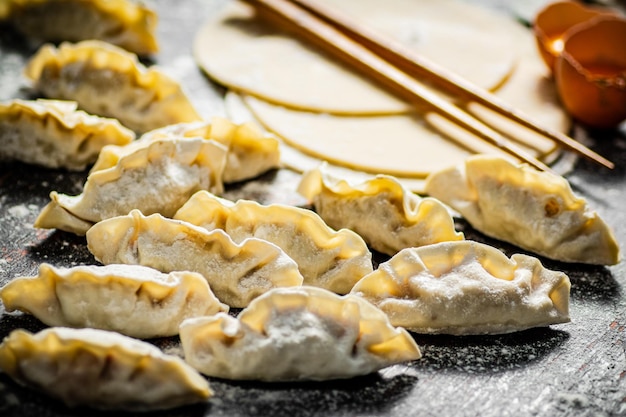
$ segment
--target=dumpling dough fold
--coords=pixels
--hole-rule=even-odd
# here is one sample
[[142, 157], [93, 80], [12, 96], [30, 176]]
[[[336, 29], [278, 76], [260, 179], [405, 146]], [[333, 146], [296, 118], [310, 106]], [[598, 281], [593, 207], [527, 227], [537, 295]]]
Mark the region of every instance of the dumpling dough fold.
[[42, 391], [72, 407], [82, 406], [110, 410], [147, 411], [172, 408], [193, 403], [205, 402], [213, 393], [206, 380], [180, 358], [165, 354], [155, 346], [114, 332], [92, 329], [77, 329], [53, 327], [34, 334], [21, 330], [13, 330], [0, 345], [0, 369], [17, 382]]
[[77, 171], [82, 170], [89, 164], [94, 162], [102, 148], [107, 145], [126, 145], [136, 137], [134, 133], [120, 124], [117, 120], [90, 115], [77, 109], [76, 102], [53, 100], [26, 100], [14, 99], [0, 104], [0, 159], [17, 160], [50, 168], [64, 168]]
[[192, 223], [208, 230], [222, 229], [237, 242], [253, 237], [269, 241], [277, 245], [297, 263], [305, 284], [323, 288], [341, 294], [347, 293], [360, 278], [372, 271], [371, 253], [362, 238], [350, 230], [346, 229], [336, 231], [327, 226], [319, 216], [310, 210], [279, 204], [263, 205], [251, 200], [240, 200], [233, 202], [218, 197], [205, 191], [199, 191], [193, 195], [187, 203], [177, 211], [174, 218]]
[[352, 295], [340, 296], [320, 288], [300, 287], [275, 289], [254, 300], [237, 318], [221, 313], [211, 317], [203, 317], [184, 320], [180, 330], [181, 340], [187, 362], [204, 374], [221, 378], [272, 381], [301, 380], [323, 380], [345, 378], [368, 374], [392, 364], [419, 359], [422, 355], [415, 342], [404, 329], [392, 327], [384, 313], [361, 298]]
[[0, 12], [0, 20], [8, 20], [19, 32], [38, 40], [55, 42], [68, 41], [74, 42], [91, 39], [96, 39], [108, 42], [140, 55], [152, 54], [158, 51], [158, 45], [156, 37], [157, 14], [142, 2], [130, 0], [4, 0]]
[[225, 118], [214, 117], [211, 122], [199, 122], [175, 124], [147, 132], [138, 140], [129, 145], [123, 146], [107, 146], [100, 153], [98, 159], [92, 168], [92, 172], [114, 166], [120, 158], [148, 142], [170, 137], [180, 137], [191, 138], [198, 137], [219, 142], [228, 149], [224, 171], [222, 177], [225, 183], [237, 182], [253, 178], [271, 169], [280, 167], [280, 152], [278, 139], [269, 133], [265, 133], [252, 123], [238, 125]]
[[86, 234], [88, 248], [97, 259], [104, 264], [120, 263], [144, 265], [163, 272], [180, 271], [193, 271], [202, 274], [219, 300], [233, 307], [245, 307], [256, 297], [274, 287], [301, 285], [303, 280], [296, 263], [277, 246], [264, 240], [253, 238], [246, 239], [240, 243], [236, 243], [222, 230], [209, 231], [186, 222], [169, 219], [157, 214], [145, 217], [137, 210], [132, 210], [129, 215], [116, 217], [97, 223]]
[[539, 255], [559, 261], [606, 265], [617, 264], [620, 258], [619, 246], [610, 228], [598, 214], [590, 209], [586, 200], [575, 195], [566, 179], [548, 172], [541, 172], [523, 164], [517, 165], [503, 158], [485, 155], [477, 155], [467, 159], [464, 164], [434, 173], [429, 176], [425, 185], [426, 193], [440, 200], [459, 212], [475, 229], [491, 237], [511, 243]]
[[177, 81], [170, 77], [157, 67], [147, 68], [140, 63], [137, 56], [108, 43], [94, 40], [88, 40], [73, 44], [64, 41], [58, 48], [49, 44], [43, 45], [30, 60], [25, 69], [25, 76], [32, 81], [34, 87], [48, 97], [76, 101], [82, 109], [90, 113], [118, 119], [124, 126], [141, 133], [171, 124], [186, 122], [200, 121], [201, 118]]
[[328, 225], [336, 229], [345, 228], [355, 231], [375, 250], [392, 256], [403, 248], [416, 247], [446, 241], [463, 240], [463, 234], [455, 230], [454, 222], [447, 208], [435, 198], [423, 198], [404, 188], [393, 176], [380, 175], [354, 185], [328, 174], [324, 165], [305, 173], [298, 188], [299, 192], [313, 203], [316, 211]]
[[48, 326], [87, 327], [115, 331], [136, 338], [152, 338], [178, 335], [179, 324], [187, 318], [229, 311], [227, 307], [216, 298], [202, 274], [190, 272], [174, 272], [165, 274], [153, 269], [136, 265], [78, 266], [70, 268], [57, 268], [47, 264], [41, 264], [37, 276], [15, 278], [0, 290], [0, 297], [7, 311], [19, 310], [32, 314]]
[[88, 177], [81, 194], [76, 196], [70, 196], [53, 191], [50, 195], [51, 201], [42, 211], [36, 220], [34, 226], [40, 228], [55, 228], [82, 235], [96, 222], [113, 217], [127, 214], [133, 209], [138, 209], [147, 214], [160, 213], [166, 216], [172, 216], [195, 192], [206, 189], [219, 194], [224, 187], [221, 179], [227, 150], [219, 143], [198, 138], [170, 138], [144, 143], [138, 147], [131, 145], [135, 151], [120, 158], [114, 166], [91, 173]]
[[569, 322], [569, 300], [570, 280], [564, 273], [545, 269], [538, 259], [522, 254], [515, 254], [510, 258], [491, 246], [471, 241], [441, 243], [422, 247], [404, 249], [356, 284], [351, 293], [363, 297], [378, 307], [388, 315], [391, 323], [417, 333], [444, 333], [457, 335], [506, 333], [541, 326]]

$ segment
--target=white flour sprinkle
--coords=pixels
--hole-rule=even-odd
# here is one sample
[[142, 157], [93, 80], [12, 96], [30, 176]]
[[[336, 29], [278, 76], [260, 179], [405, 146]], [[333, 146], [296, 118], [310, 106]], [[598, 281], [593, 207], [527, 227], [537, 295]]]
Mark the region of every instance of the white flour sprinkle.
[[11, 216], [20, 218], [24, 218], [28, 216], [31, 212], [28, 207], [22, 204], [18, 205], [16, 205], [10, 208], [9, 208], [8, 212]]

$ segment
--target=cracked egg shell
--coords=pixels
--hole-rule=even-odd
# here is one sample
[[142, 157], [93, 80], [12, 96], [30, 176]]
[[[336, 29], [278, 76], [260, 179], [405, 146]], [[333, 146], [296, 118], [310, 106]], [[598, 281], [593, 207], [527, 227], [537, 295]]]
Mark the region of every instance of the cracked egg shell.
[[590, 127], [603, 128], [615, 127], [626, 119], [626, 47], [626, 20], [617, 16], [599, 16], [570, 30], [563, 46], [563, 51], [557, 59], [555, 70], [555, 76], [560, 97], [565, 107], [572, 116]]
[[554, 72], [557, 59], [562, 51], [566, 32], [579, 24], [586, 22], [595, 17], [605, 14], [613, 14], [610, 10], [598, 7], [592, 7], [586, 6], [574, 1], [558, 1], [549, 4], [538, 12], [533, 23], [533, 30], [540, 55], [548, 67]]

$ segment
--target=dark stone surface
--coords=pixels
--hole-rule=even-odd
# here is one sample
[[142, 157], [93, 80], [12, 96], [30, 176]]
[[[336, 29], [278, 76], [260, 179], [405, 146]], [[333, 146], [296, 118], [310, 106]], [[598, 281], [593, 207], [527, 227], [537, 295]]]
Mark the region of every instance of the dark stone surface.
[[[610, 268], [566, 264], [544, 260], [546, 267], [566, 272], [571, 277], [571, 323], [499, 336], [463, 337], [414, 335], [425, 355], [421, 360], [388, 368], [376, 374], [351, 380], [319, 383], [267, 384], [210, 379], [216, 394], [207, 405], [188, 407], [149, 415], [162, 416], [443, 416], [626, 416], [626, 355], [625, 351], [626, 299], [623, 288], [626, 283], [626, 269], [623, 262]], [[73, 195], [80, 192], [87, 173], [72, 173], [4, 162], [0, 166], [0, 285], [17, 276], [34, 274], [41, 261], [66, 266], [95, 262], [85, 246], [84, 238], [65, 233], [32, 229], [32, 223], [54, 189]], [[154, 3], [160, 14], [159, 34], [162, 50], [153, 60], [181, 80], [205, 115], [222, 114], [221, 89], [208, 81], [194, 64], [190, 54], [191, 43], [197, 27], [215, 11], [223, 1], [186, 0], [182, 1], [161, 0]], [[622, 132], [589, 132], [588, 139], [594, 149], [611, 158], [618, 166], [613, 172], [579, 160], [567, 177], [575, 188], [613, 227], [620, 242], [626, 241], [626, 135]], [[0, 416], [99, 416], [108, 414], [84, 409], [71, 410], [39, 393], [20, 387], [4, 375], [0, 375]], [[0, 27], [0, 99], [34, 96], [20, 75], [25, 61], [36, 48], [7, 27]], [[294, 191], [300, 177], [291, 171], [281, 170], [269, 173], [257, 180], [229, 187], [225, 196], [230, 198], [245, 197], [265, 202], [304, 203]], [[18, 327], [36, 331], [45, 326], [25, 314], [7, 313], [0, 307], [0, 338]], [[469, 238], [488, 242], [510, 254], [517, 250], [509, 245], [489, 240], [459, 220], [459, 225]], [[177, 340], [173, 338], [151, 341], [167, 351], [179, 353]]]

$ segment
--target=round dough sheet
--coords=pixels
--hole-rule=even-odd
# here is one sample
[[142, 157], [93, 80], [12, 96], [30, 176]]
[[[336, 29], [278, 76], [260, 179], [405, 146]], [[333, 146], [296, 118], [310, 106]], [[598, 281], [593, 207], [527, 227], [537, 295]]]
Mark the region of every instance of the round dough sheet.
[[[241, 118], [244, 113], [283, 139], [282, 158], [284, 164], [296, 170], [305, 171], [313, 168], [323, 160], [330, 163], [330, 169], [342, 177], [362, 179], [369, 175], [382, 173], [393, 175], [414, 191], [421, 192], [424, 178], [431, 173], [462, 162], [470, 155], [476, 153], [489, 153], [504, 154], [504, 152], [457, 128], [438, 116], [431, 114], [425, 116], [415, 113], [369, 116], [340, 115], [297, 110], [266, 101], [250, 95], [240, 95], [230, 92], [227, 96], [227, 110], [231, 116]], [[543, 126], [556, 131], [567, 132], [571, 125], [570, 118], [559, 103], [559, 99], [549, 73], [536, 51], [533, 35], [528, 29], [512, 21], [508, 21], [506, 34], [513, 40], [520, 60], [514, 71], [494, 93], [503, 100]], [[561, 154], [555, 143], [492, 112], [475, 103], [469, 103], [464, 108], [480, 119], [487, 121], [523, 149], [547, 163], [551, 163]], [[338, 85], [335, 95], [342, 96], [346, 94], [344, 89]]]
[[[232, 2], [217, 16], [206, 23], [197, 34], [194, 43], [194, 55], [199, 64], [212, 79], [234, 90], [256, 96], [270, 102], [298, 109], [339, 114], [395, 114], [411, 111], [406, 104], [316, 49], [254, 17], [254, 10], [245, 3]], [[382, 34], [393, 38], [440, 65], [453, 71], [484, 88], [493, 89], [501, 85], [511, 73], [517, 62], [515, 41], [507, 32], [511, 24], [509, 19], [482, 8], [453, 0], [387, 0], [383, 3], [378, 0], [322, 0], [322, 4], [336, 9], [368, 25]]]

